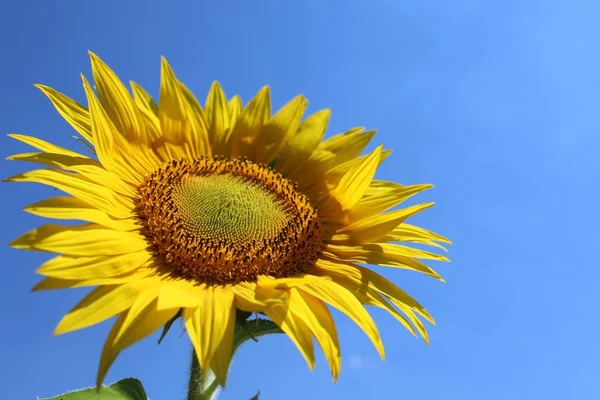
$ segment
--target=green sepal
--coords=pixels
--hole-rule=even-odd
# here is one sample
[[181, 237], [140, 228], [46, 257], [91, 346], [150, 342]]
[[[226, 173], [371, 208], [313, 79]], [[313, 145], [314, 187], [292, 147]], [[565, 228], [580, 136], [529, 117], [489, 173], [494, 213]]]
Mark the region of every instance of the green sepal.
[[148, 398], [142, 384], [138, 379], [132, 378], [125, 378], [107, 386], [103, 385], [99, 390], [95, 387], [70, 392], [50, 398], [38, 398], [38, 400], [148, 400]]
[[176, 320], [182, 316], [183, 309], [180, 309], [176, 315], [172, 318], [164, 325], [163, 330], [158, 340], [158, 344], [160, 344], [168, 332], [172, 325], [175, 321]]

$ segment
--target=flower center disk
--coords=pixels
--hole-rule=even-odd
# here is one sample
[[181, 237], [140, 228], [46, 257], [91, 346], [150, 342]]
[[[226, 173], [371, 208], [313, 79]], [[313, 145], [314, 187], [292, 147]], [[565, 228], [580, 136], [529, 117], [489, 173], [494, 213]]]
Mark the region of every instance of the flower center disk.
[[156, 257], [172, 273], [207, 284], [231, 284], [246, 281], [256, 281], [258, 275], [285, 277], [307, 271], [317, 260], [321, 246], [321, 232], [316, 213], [305, 196], [298, 192], [290, 182], [270, 169], [245, 160], [202, 159], [197, 160], [171, 161], [153, 172], [139, 189], [140, 199], [137, 209], [138, 215], [144, 226], [147, 238], [153, 245]]

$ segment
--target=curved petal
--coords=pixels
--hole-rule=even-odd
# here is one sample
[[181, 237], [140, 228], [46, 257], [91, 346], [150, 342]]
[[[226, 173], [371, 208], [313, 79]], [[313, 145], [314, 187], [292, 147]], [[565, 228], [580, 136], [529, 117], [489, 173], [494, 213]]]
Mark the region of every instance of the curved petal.
[[300, 319], [306, 324], [320, 345], [331, 370], [334, 380], [337, 380], [340, 371], [341, 363], [340, 347], [336, 327], [329, 311], [325, 304], [320, 300], [306, 293], [299, 289], [290, 288], [290, 310]]
[[77, 172], [91, 181], [123, 195], [134, 198], [138, 196], [137, 191], [130, 185], [120, 179], [115, 175], [108, 171], [97, 161], [84, 156], [76, 156], [54, 153], [25, 153], [10, 156], [6, 159], [11, 160], [34, 162], [69, 171]]
[[96, 256], [88, 257], [61, 255], [50, 260], [41, 265], [35, 272], [50, 277], [71, 280], [80, 280], [104, 278], [118, 276], [132, 271], [144, 265], [153, 255], [144, 250], [125, 254], [117, 256]]
[[30, 171], [25, 173], [7, 178], [6, 181], [19, 182], [33, 182], [48, 185], [56, 188], [75, 197], [115, 218], [130, 218], [133, 216], [132, 211], [135, 206], [131, 200], [118, 195], [109, 189], [84, 179], [78, 174], [70, 173], [62, 171], [49, 169], [36, 170]]
[[[218, 287], [208, 287], [198, 292], [200, 296], [200, 303], [198, 307], [192, 308], [185, 308], [184, 315], [186, 328], [195, 350], [201, 369], [207, 370], [214, 362], [213, 369], [220, 383], [224, 385], [226, 380], [227, 370], [231, 356], [231, 344], [235, 322], [234, 294], [230, 290]], [[229, 343], [229, 346], [220, 347], [221, 342]], [[223, 358], [215, 363], [215, 358]]]
[[144, 250], [149, 246], [144, 237], [137, 233], [118, 231], [107, 229], [95, 224], [90, 224], [75, 226], [67, 226], [48, 224], [39, 227], [10, 242], [11, 247], [27, 250], [38, 250], [80, 256], [97, 256], [126, 254], [132, 252]]
[[317, 112], [309, 116], [301, 123], [296, 132], [287, 145], [282, 150], [278, 161], [275, 168], [285, 176], [291, 175], [296, 171], [303, 168], [304, 162], [308, 159], [318, 146], [325, 134], [330, 118], [331, 112], [328, 108]]
[[7, 135], [14, 139], [29, 145], [44, 152], [65, 155], [75, 157], [86, 157], [83, 155], [69, 150], [45, 141], [41, 139], [35, 137], [19, 134], [12, 133]]
[[95, 289], [85, 297], [68, 313], [64, 316], [56, 328], [54, 334], [58, 335], [94, 325], [114, 316], [125, 310], [129, 309], [137, 297], [144, 291], [153, 286], [156, 286], [159, 282], [151, 280], [140, 280], [121, 285], [101, 286]]
[[131, 142], [145, 142], [145, 127], [141, 116], [132, 98], [127, 89], [111, 68], [107, 65], [96, 55], [90, 51], [89, 54], [91, 62], [93, 76], [100, 103], [117, 130]]
[[268, 280], [259, 280], [259, 287], [262, 286], [280, 288], [287, 288], [296, 287], [334, 307], [345, 314], [350, 318], [362, 329], [372, 342], [382, 359], [385, 358], [383, 346], [377, 327], [371, 317], [359, 301], [345, 288], [332, 280], [325, 278], [308, 275], [298, 277]]
[[68, 123], [90, 143], [94, 144], [94, 140], [91, 127], [90, 118], [88, 111], [85, 107], [59, 92], [45, 85], [38, 84], [34, 85], [43, 92], [50, 100], [59, 113]]
[[270, 94], [269, 87], [265, 85], [247, 105], [242, 111], [237, 119], [235, 124], [232, 129], [230, 136], [231, 159], [239, 157], [253, 157], [255, 149], [254, 144], [263, 127], [269, 119], [270, 115]]
[[103, 381], [110, 367], [121, 351], [148, 336], [160, 328], [166, 323], [177, 313], [178, 309], [164, 310], [160, 311], [156, 309], [156, 300], [146, 303], [147, 298], [139, 301], [136, 299], [135, 307], [121, 314], [115, 323], [108, 336], [102, 351], [96, 383], [98, 387]]
[[78, 198], [65, 196], [61, 196], [43, 200], [25, 207], [23, 210], [32, 214], [48, 218], [71, 220], [81, 220], [91, 222], [113, 229], [121, 231], [128, 231], [139, 230], [140, 226], [137, 220], [133, 218], [123, 219], [113, 219], [106, 213], [91, 206]]

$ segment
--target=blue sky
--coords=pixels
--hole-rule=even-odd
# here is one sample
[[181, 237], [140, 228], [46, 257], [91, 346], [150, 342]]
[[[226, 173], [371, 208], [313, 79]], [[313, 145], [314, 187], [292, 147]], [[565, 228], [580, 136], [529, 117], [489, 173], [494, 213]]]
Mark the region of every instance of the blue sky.
[[[221, 81], [228, 95], [238, 93], [246, 100], [264, 84], [270, 84], [276, 107], [300, 92], [310, 98], [309, 112], [330, 106], [333, 112], [329, 135], [358, 125], [380, 130], [374, 142], [396, 150], [380, 169], [377, 177], [407, 184], [430, 182], [437, 186], [417, 200], [436, 201], [437, 205], [413, 221], [452, 238], [451, 264], [434, 265], [448, 282], [444, 284], [407, 271], [379, 270], [419, 299], [437, 319], [429, 346], [413, 338], [390, 317], [374, 311], [386, 347], [387, 362], [381, 362], [363, 334], [347, 319], [336, 313], [342, 346], [343, 366], [340, 381], [334, 385], [321, 354], [312, 373], [287, 337], [270, 337], [243, 347], [234, 361], [228, 385], [220, 399], [248, 399], [259, 389], [263, 399], [396, 399], [599, 399], [597, 304], [600, 272], [593, 252], [600, 248], [598, 201], [600, 106], [598, 2], [522, 1], [271, 1], [253, 1], [3, 2], [0, 6], [0, 131], [31, 134], [62, 145], [80, 148], [69, 136], [74, 133], [33, 85], [42, 82], [84, 102], [79, 72], [91, 76], [86, 50], [97, 52], [124, 80], [134, 79], [154, 93], [158, 91], [160, 56], [165, 54], [178, 75], [202, 100], [213, 79]], [[103, 339], [111, 326], [107, 323], [59, 337], [51, 337], [54, 326], [87, 290], [29, 293], [38, 278], [33, 271], [49, 255], [21, 252], [0, 245], [2, 322], [0, 333], [2, 392], [6, 399], [31, 399], [93, 384]], [[130, 376], [141, 378], [153, 400], [184, 398], [190, 345], [176, 328], [159, 347], [152, 337], [124, 352], [110, 371], [107, 382]], [[40, 224], [43, 220], [20, 211], [23, 206], [52, 195], [52, 190], [38, 185], [1, 183], [0, 190], [2, 209], [1, 244]], [[27, 151], [27, 147], [5, 137], [0, 139], [1, 156]], [[2, 177], [24, 171], [29, 165], [1, 162]]]

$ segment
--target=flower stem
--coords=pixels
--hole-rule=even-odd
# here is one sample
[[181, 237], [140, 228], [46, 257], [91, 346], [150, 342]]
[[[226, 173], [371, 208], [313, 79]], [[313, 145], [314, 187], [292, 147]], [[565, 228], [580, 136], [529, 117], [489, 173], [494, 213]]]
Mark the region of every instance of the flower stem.
[[196, 355], [192, 347], [192, 352], [190, 370], [190, 375], [188, 387], [188, 393], [187, 400], [198, 400], [202, 399], [202, 372]]

